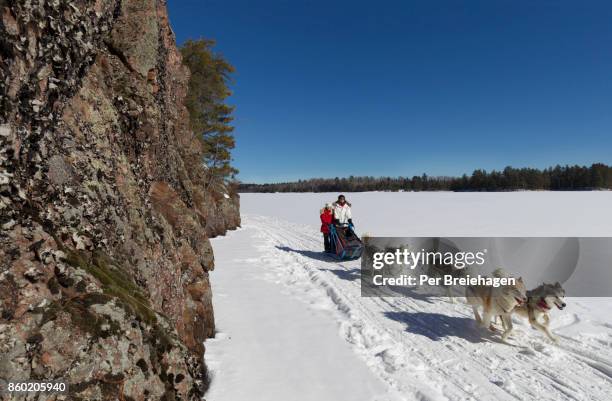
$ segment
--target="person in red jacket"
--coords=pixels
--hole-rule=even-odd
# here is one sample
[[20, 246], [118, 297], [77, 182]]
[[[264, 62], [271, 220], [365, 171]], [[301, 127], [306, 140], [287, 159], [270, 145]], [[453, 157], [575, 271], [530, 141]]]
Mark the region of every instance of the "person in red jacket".
[[321, 232], [323, 233], [324, 241], [324, 246], [325, 252], [333, 252], [332, 247], [330, 235], [330, 230], [329, 225], [332, 224], [333, 218], [333, 208], [331, 204], [327, 203], [323, 209], [322, 208], [320, 213], [321, 227]]

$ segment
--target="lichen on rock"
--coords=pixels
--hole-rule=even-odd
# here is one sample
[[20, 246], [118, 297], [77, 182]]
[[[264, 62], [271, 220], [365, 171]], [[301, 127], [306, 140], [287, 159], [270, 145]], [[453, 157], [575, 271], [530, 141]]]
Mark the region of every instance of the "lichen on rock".
[[203, 340], [215, 332], [208, 272], [215, 266], [208, 238], [240, 225], [238, 196], [227, 198], [206, 192], [201, 184], [205, 174], [198, 162], [199, 143], [190, 129], [183, 101], [189, 74], [182, 64], [168, 20], [165, 2], [149, 0], [100, 0], [92, 1], [35, 0], [0, 2], [0, 379], [59, 379], [69, 381], [72, 399], [95, 400], [200, 399], [207, 384]]

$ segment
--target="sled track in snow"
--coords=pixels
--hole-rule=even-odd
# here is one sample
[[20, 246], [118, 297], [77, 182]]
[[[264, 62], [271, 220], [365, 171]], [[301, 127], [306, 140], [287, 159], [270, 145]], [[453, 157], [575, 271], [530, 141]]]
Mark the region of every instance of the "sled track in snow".
[[[320, 234], [311, 227], [297, 225], [271, 217], [243, 216], [244, 226], [254, 230], [263, 241], [261, 249], [263, 257], [256, 263], [262, 266], [264, 278], [282, 284], [288, 292], [317, 308], [328, 310], [339, 322], [341, 336], [348, 341], [373, 372], [381, 378], [401, 400], [607, 400], [612, 389], [612, 329], [609, 324], [601, 324], [605, 331], [595, 336], [573, 336], [564, 334], [564, 329], [580, 323], [579, 318], [570, 319], [569, 323], [556, 329], [561, 338], [559, 345], [553, 344], [525, 323], [519, 323], [511, 345], [501, 343], [498, 336], [476, 328], [470, 308], [459, 298], [456, 303], [436, 298], [364, 298], [360, 296], [359, 261], [338, 262], [321, 254], [322, 242]], [[556, 319], [572, 315], [567, 312], [554, 311], [552, 315], [553, 327]]]

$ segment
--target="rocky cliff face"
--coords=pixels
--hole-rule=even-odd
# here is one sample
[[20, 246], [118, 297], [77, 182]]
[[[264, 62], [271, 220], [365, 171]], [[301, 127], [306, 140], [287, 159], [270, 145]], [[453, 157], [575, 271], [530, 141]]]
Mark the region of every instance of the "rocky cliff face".
[[215, 332], [208, 273], [213, 267], [213, 254], [208, 238], [240, 225], [237, 196], [205, 193], [199, 184], [204, 178], [198, 155], [200, 145], [188, 128], [188, 115], [182, 103], [189, 74], [182, 65], [168, 21], [165, 2], [153, 0], [0, 0], [0, 379], [55, 379], [69, 381], [71, 399], [95, 400], [200, 399], [206, 385], [202, 341]]

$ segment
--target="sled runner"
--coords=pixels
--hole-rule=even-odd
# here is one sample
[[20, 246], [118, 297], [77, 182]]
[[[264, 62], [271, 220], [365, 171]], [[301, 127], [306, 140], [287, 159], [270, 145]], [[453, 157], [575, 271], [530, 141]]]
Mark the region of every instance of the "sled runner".
[[330, 234], [332, 246], [332, 255], [341, 260], [354, 260], [361, 257], [363, 250], [363, 243], [355, 233], [351, 226], [342, 227], [331, 224], [330, 227]]

